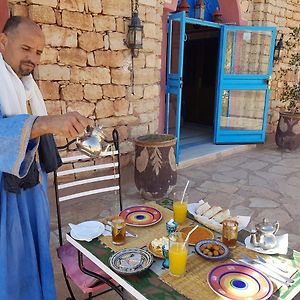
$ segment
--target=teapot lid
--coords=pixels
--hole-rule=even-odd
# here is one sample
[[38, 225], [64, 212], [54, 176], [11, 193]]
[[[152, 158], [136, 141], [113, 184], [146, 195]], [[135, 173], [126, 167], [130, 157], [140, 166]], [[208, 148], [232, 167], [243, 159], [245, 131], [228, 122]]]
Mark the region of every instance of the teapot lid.
[[256, 225], [256, 229], [264, 232], [268, 232], [269, 233], [274, 232], [275, 228], [276, 230], [275, 224], [271, 223], [270, 223], [268, 218], [264, 218], [262, 223], [260, 223]]

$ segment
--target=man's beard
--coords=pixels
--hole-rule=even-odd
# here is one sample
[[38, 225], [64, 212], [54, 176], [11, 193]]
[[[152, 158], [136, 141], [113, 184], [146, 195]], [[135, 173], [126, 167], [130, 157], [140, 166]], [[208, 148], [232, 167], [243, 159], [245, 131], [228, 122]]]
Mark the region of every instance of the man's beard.
[[[21, 76], [26, 76], [30, 75], [33, 71], [34, 70], [35, 64], [30, 61], [21, 61], [19, 68], [19, 72]], [[23, 63], [32, 65], [32, 70], [29, 70], [22, 68], [22, 65]]]

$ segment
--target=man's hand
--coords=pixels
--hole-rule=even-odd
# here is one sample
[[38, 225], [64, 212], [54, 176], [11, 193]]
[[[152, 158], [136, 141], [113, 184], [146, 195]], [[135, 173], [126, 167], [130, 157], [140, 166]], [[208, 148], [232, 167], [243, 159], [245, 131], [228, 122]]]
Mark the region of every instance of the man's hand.
[[83, 133], [87, 126], [90, 124], [91, 120], [83, 116], [77, 112], [70, 112], [63, 115], [41, 116], [37, 118], [32, 128], [31, 134], [30, 138], [35, 138], [45, 134], [51, 133], [56, 135], [60, 135], [69, 138], [73, 138], [78, 136]]

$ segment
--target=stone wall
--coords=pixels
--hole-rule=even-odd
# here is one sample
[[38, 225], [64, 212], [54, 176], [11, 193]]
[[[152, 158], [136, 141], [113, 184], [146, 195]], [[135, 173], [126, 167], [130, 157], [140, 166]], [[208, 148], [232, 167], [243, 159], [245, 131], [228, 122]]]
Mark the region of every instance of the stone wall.
[[[49, 114], [58, 114], [76, 110], [103, 125], [108, 136], [115, 127], [120, 132], [122, 153], [128, 153], [133, 151], [133, 139], [141, 135], [157, 131], [159, 108], [161, 52], [163, 4], [158, 0], [140, 0], [138, 9], [140, 18], [144, 26], [144, 46], [137, 58], [132, 59], [130, 51], [124, 43], [131, 14], [131, 0], [29, 0], [23, 1], [9, 0], [11, 14], [27, 16], [40, 25], [46, 37], [46, 46], [42, 55], [41, 64], [36, 68], [34, 76], [38, 83], [44, 97]], [[67, 140], [57, 138], [58, 145], [65, 144]]]
[[[248, 25], [259, 26], [276, 26], [278, 32], [285, 33], [284, 41], [286, 41], [288, 34], [293, 27], [299, 26], [300, 22], [300, 4], [299, 0], [256, 0], [252, 1], [246, 0], [240, 0], [241, 13], [244, 19], [248, 21]], [[271, 88], [269, 110], [269, 115], [267, 131], [269, 133], [275, 132], [279, 116], [279, 111], [284, 110], [283, 104], [279, 101], [283, 86], [283, 81], [279, 79], [279, 72], [280, 68], [286, 68], [290, 57], [293, 53], [283, 50], [281, 54], [281, 60], [273, 65], [272, 83]], [[299, 74], [294, 74], [290, 73], [283, 79], [291, 82], [299, 81]], [[295, 51], [299, 53], [300, 49], [300, 44]], [[279, 39], [279, 34], [277, 36]]]

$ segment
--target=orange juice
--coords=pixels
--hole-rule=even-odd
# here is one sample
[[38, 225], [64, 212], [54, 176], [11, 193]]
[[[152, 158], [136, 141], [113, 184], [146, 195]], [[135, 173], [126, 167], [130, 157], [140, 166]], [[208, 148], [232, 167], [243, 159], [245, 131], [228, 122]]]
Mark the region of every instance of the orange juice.
[[187, 204], [184, 200], [181, 204], [181, 201], [175, 201], [177, 202], [173, 202], [173, 204], [174, 220], [179, 224], [181, 224], [185, 222], [187, 214]]
[[186, 265], [187, 259], [188, 254], [187, 247], [182, 244], [184, 243], [174, 243], [169, 250], [169, 254], [170, 270], [171, 274], [177, 276], [183, 275], [185, 272]]

